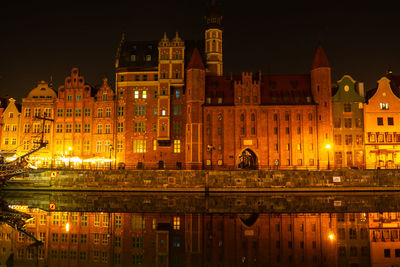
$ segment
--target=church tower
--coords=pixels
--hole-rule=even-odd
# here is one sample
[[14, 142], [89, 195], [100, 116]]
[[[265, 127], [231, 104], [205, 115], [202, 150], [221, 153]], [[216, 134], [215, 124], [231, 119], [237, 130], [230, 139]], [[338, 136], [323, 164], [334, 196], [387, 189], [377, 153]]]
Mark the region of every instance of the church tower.
[[202, 145], [203, 136], [203, 115], [202, 109], [205, 99], [205, 69], [199, 52], [196, 48], [193, 53], [190, 61], [187, 67], [186, 80], [187, 89], [186, 92], [186, 106], [187, 110], [186, 127], [186, 136], [185, 163], [187, 169], [202, 169], [203, 150], [202, 152], [203, 144]]
[[331, 68], [325, 53], [322, 47], [318, 45], [311, 69], [311, 87], [314, 100], [317, 105], [316, 116], [317, 137], [318, 139], [317, 145], [318, 157], [318, 165], [320, 168], [324, 168], [328, 167], [330, 159], [333, 164], [333, 153], [331, 149], [333, 140], [332, 135], [333, 135], [332, 120], [332, 101], [331, 78]]
[[205, 17], [205, 47], [206, 57], [207, 71], [207, 75], [216, 76], [223, 76], [223, 58], [222, 35], [223, 31], [222, 24], [222, 16], [216, 5], [215, 0], [212, 0], [209, 8]]

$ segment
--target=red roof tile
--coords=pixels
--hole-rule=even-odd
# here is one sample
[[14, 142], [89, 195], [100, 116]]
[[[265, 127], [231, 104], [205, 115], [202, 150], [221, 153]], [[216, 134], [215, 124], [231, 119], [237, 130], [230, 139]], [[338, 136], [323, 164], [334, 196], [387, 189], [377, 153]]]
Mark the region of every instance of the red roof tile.
[[193, 52], [189, 63], [187, 67], [189, 69], [205, 69], [200, 53], [196, 47]]
[[324, 51], [322, 47], [322, 46], [319, 45], [316, 51], [314, 59], [312, 65], [311, 69], [313, 69], [323, 67], [330, 67], [328, 60]]

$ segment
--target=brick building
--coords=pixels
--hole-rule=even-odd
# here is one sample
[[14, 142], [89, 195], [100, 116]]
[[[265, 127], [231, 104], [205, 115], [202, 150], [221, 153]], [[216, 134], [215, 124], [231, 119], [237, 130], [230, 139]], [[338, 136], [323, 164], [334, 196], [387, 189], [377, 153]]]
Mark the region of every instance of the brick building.
[[325, 149], [326, 144], [332, 143], [331, 69], [323, 49], [318, 47], [309, 74], [295, 75], [264, 75], [260, 73], [243, 73], [239, 75], [223, 75], [223, 40], [222, 15], [215, 6], [211, 6], [205, 18], [204, 41], [183, 41], [178, 33], [170, 40], [165, 33], [161, 41], [127, 41], [123, 35], [116, 57], [116, 89], [118, 110], [123, 111], [124, 115], [118, 116], [117, 124], [123, 126], [117, 136], [118, 146], [116, 156], [117, 162], [123, 162], [127, 165], [150, 168], [183, 168], [192, 169], [213, 168], [224, 169], [245, 168], [326, 168], [330, 151]]

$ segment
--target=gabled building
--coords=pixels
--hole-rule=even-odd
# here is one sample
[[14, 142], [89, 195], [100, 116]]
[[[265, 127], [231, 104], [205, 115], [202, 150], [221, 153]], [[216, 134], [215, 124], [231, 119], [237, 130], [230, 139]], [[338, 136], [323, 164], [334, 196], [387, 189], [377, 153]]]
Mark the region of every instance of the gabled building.
[[334, 158], [334, 167], [336, 168], [351, 167], [364, 168], [365, 164], [364, 155], [365, 157], [363, 137], [363, 126], [364, 122], [363, 113], [364, 113], [363, 109], [365, 100], [364, 95], [364, 88], [363, 83], [357, 83], [350, 75], [344, 75], [337, 83], [338, 87], [336, 88], [332, 98], [333, 104], [333, 138], [334, 142], [333, 146]]
[[[40, 150], [38, 152], [31, 156], [31, 160], [42, 164], [45, 166], [51, 166], [53, 151], [52, 153], [53, 143], [53, 123], [51, 120], [54, 119], [54, 104], [57, 97], [56, 93], [47, 82], [41, 80], [35, 88], [30, 91], [26, 98], [22, 98], [22, 104], [20, 125], [19, 134], [20, 132], [19, 150], [24, 154], [30, 150], [38, 146], [43, 132], [44, 141], [48, 141], [48, 145]], [[51, 119], [45, 121], [44, 126], [42, 118]]]
[[7, 107], [5, 109], [2, 114], [2, 129], [1, 138], [2, 136], [1, 145], [2, 155], [7, 157], [8, 156], [12, 156], [18, 152], [18, 146], [20, 138], [19, 134], [20, 120], [20, 115], [21, 105], [14, 103], [17, 101], [13, 98], [9, 98]]
[[400, 165], [400, 89], [400, 77], [396, 76], [389, 72], [387, 76], [382, 77], [378, 82], [378, 88], [368, 91], [367, 96], [367, 100], [364, 106], [365, 142], [366, 164], [366, 168], [371, 169], [379, 168], [384, 169], [398, 168]]

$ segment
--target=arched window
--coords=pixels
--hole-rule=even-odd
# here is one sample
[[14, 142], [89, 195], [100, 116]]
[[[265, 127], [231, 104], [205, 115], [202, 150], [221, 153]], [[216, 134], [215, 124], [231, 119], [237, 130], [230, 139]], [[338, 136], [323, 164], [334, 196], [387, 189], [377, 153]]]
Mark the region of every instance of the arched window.
[[244, 119], [244, 114], [241, 114], [240, 117], [240, 121], [242, 121], [243, 123]]
[[254, 113], [252, 114], [251, 115], [251, 121], [255, 121], [255, 117]]

